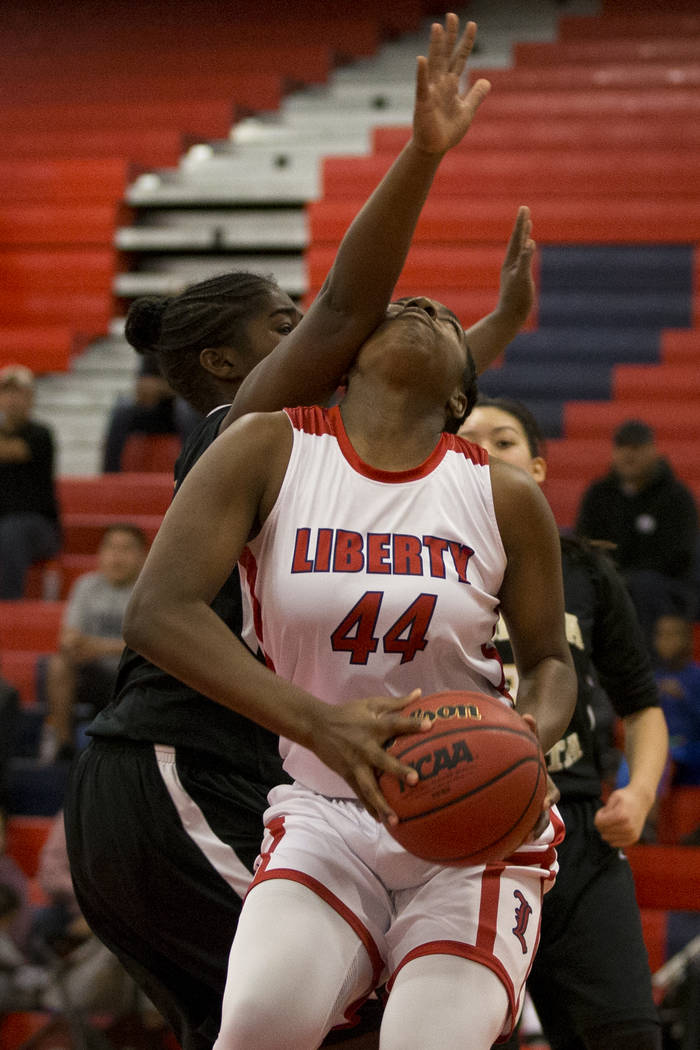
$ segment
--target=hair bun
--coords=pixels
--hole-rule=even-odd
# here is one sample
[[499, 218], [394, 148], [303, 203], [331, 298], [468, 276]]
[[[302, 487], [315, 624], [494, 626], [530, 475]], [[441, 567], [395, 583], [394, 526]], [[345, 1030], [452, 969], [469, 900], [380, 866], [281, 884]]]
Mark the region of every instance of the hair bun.
[[170, 298], [164, 297], [145, 297], [136, 300], [129, 309], [126, 320], [125, 329], [125, 337], [132, 347], [140, 353], [157, 352], [160, 340], [163, 316]]

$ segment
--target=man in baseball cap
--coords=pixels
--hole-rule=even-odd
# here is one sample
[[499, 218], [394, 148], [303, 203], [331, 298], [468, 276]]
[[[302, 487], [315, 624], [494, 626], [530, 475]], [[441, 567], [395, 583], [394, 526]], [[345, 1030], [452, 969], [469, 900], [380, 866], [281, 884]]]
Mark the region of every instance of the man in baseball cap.
[[34, 376], [30, 369], [20, 364], [8, 364], [0, 369], [0, 600], [20, 599], [24, 596], [27, 571], [33, 563], [56, 556], [60, 547], [61, 535], [54, 479], [54, 439], [50, 428], [32, 420]]
[[697, 580], [698, 516], [693, 494], [676, 476], [657, 446], [653, 429], [643, 420], [629, 419], [619, 425], [612, 436], [611, 469], [607, 475], [594, 481], [583, 495], [575, 531], [591, 540], [603, 540], [615, 545], [612, 554], [624, 576], [647, 639], [650, 645], [656, 620], [662, 615], [679, 615], [693, 621], [697, 611]]

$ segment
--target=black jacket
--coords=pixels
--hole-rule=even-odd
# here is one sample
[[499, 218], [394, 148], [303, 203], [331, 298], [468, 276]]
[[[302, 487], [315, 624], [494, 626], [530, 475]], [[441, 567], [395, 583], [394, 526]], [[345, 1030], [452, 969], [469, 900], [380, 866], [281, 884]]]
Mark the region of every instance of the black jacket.
[[679, 580], [691, 580], [693, 575], [698, 532], [698, 517], [694, 497], [688, 488], [676, 478], [668, 462], [662, 458], [650, 483], [636, 495], [626, 495], [622, 490], [619, 475], [614, 471], [591, 484], [584, 494], [576, 525], [576, 533], [592, 540], [607, 540], [617, 545], [614, 555], [617, 566], [624, 572], [635, 569], [652, 570]]

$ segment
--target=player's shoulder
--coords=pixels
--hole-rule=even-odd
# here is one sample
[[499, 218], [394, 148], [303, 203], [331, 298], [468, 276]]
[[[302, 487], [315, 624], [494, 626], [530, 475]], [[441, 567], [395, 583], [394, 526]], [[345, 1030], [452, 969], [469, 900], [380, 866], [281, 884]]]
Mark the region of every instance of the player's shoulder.
[[202, 458], [210, 463], [231, 464], [232, 469], [238, 469], [241, 464], [264, 467], [280, 456], [287, 456], [292, 443], [292, 429], [287, 413], [283, 411], [247, 413], [231, 423], [219, 436]]

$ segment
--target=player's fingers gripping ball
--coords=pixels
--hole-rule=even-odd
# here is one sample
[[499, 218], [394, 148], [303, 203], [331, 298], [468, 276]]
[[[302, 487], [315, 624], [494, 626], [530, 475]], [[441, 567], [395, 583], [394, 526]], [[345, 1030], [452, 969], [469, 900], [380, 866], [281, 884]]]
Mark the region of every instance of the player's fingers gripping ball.
[[430, 731], [398, 736], [386, 744], [392, 756], [417, 770], [420, 781], [411, 787], [385, 771], [379, 777], [380, 788], [399, 818], [399, 823], [388, 830], [406, 850], [425, 860], [463, 866], [503, 860], [528, 838], [539, 818], [546, 792], [547, 776], [543, 753], [535, 734], [507, 703], [478, 692], [447, 691], [416, 699], [401, 712], [421, 720], [428, 717], [432, 723]]

